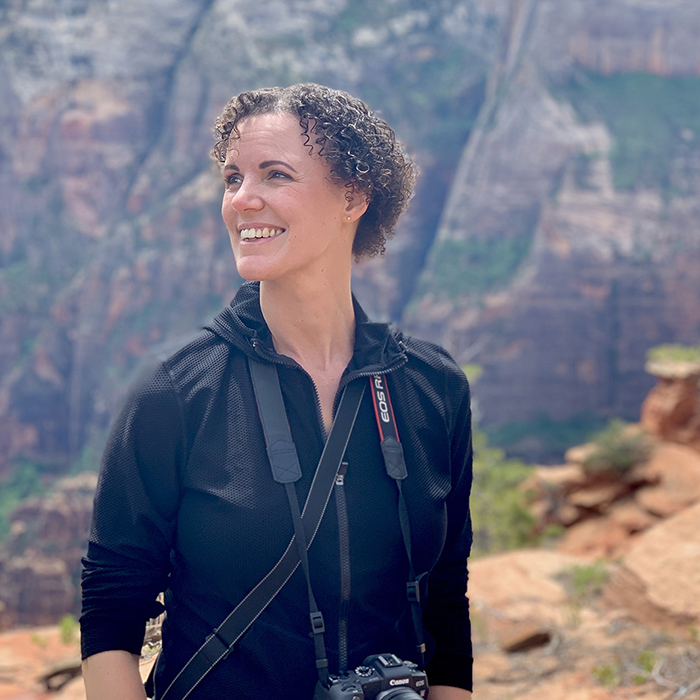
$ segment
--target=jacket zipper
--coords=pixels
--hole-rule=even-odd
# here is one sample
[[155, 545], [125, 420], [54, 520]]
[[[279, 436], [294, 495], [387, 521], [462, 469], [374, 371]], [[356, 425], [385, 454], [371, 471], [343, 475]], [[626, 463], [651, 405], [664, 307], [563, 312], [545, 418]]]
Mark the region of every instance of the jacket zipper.
[[341, 380], [334, 402], [333, 412], [334, 416], [337, 408], [342, 391], [350, 382], [361, 378], [365, 378], [381, 374], [386, 375], [394, 372], [402, 367], [407, 363], [408, 359], [404, 356], [404, 360], [389, 368], [372, 372], [368, 371], [353, 373]]
[[348, 462], [342, 462], [334, 486], [338, 524], [339, 553], [340, 557], [340, 598], [338, 632], [339, 668], [339, 673], [342, 677], [347, 673], [348, 655], [348, 616], [351, 587], [350, 555], [349, 546], [349, 530], [346, 499], [344, 485], [345, 477], [348, 466]]

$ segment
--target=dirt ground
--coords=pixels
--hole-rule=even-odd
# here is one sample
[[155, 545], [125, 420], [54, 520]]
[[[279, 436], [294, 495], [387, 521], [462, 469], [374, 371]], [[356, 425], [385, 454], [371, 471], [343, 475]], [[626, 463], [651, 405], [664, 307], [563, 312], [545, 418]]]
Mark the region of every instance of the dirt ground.
[[[79, 642], [77, 637], [70, 639], [62, 639], [62, 634], [58, 626], [15, 630], [0, 634], [0, 700], [86, 700], [82, 678], [79, 673], [62, 687], [49, 691], [40, 680], [43, 675], [52, 670], [76, 668], [80, 662]], [[144, 661], [141, 668], [142, 676], [146, 676], [155, 657]], [[55, 685], [61, 685], [61, 678], [54, 680]], [[64, 678], [71, 676], [70, 670]]]

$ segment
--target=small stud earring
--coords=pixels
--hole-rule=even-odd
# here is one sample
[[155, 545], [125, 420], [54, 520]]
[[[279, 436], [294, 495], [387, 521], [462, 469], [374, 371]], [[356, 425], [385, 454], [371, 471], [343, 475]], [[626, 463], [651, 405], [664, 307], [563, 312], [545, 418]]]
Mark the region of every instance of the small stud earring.
[[347, 216], [346, 219], [347, 221], [351, 221], [351, 216]]

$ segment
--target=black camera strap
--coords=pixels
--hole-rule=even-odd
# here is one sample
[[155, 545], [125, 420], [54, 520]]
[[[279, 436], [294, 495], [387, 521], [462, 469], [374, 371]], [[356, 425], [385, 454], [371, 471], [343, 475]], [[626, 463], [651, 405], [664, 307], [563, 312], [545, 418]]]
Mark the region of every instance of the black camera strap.
[[[314, 596], [311, 583], [307, 549], [307, 542], [294, 483], [301, 477], [301, 471], [295, 446], [292, 439], [277, 373], [276, 366], [251, 361], [251, 374], [259, 412], [265, 436], [266, 446], [274, 480], [285, 486], [295, 533], [294, 537], [299, 557], [306, 580], [309, 605], [311, 630], [314, 641], [317, 668], [320, 681], [325, 685], [329, 684], [328, 662], [324, 637], [325, 621]], [[335, 462], [334, 482], [342, 460], [357, 412], [356, 410], [338, 458]]]
[[419, 582], [413, 566], [409, 515], [401, 483], [408, 476], [402, 447], [399, 437], [385, 375], [374, 375], [369, 377], [372, 390], [372, 397], [381, 443], [381, 448], [387, 473], [396, 483], [398, 490], [398, 506], [400, 527], [409, 563], [409, 579], [407, 583], [407, 596], [410, 603], [421, 669], [425, 668], [424, 658], [426, 647], [424, 641]]
[[314, 635], [319, 676], [327, 678], [327, 662], [323, 640], [324, 625], [322, 616], [316, 605], [309, 583], [307, 549], [314, 539], [331, 495], [335, 481], [365, 390], [364, 382], [350, 382], [343, 392], [302, 512], [300, 512], [294, 484], [301, 474], [297, 454], [290, 434], [275, 364], [250, 359], [249, 365], [266, 441], [266, 447], [275, 481], [285, 484], [294, 522], [295, 535], [276, 565], [247, 595], [217, 628], [213, 631], [157, 700], [184, 700], [195, 688], [216, 664], [232, 652], [236, 643], [276, 596], [301, 563], [307, 578], [312, 628]]

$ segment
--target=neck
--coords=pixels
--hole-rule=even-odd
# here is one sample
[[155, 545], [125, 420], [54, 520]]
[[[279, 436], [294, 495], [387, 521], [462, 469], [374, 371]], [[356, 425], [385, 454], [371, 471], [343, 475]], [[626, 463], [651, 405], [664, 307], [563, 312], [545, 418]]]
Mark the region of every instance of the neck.
[[294, 359], [311, 373], [311, 369], [326, 370], [338, 364], [344, 368], [352, 356], [354, 344], [355, 318], [350, 285], [350, 269], [345, 276], [321, 279], [314, 277], [300, 283], [288, 284], [278, 280], [262, 281], [260, 288], [260, 302], [263, 315], [271, 332], [276, 351]]

